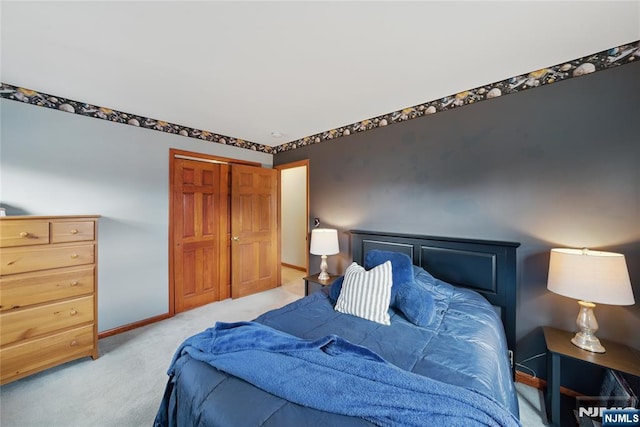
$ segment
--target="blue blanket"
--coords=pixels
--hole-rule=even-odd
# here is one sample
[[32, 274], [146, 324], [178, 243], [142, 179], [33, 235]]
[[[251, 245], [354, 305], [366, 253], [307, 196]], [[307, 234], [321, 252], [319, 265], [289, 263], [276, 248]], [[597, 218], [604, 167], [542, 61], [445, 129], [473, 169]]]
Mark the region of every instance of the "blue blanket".
[[256, 322], [233, 323], [221, 323], [187, 339], [176, 352], [168, 373], [172, 377], [179, 357], [185, 353], [218, 369], [240, 378], [278, 397], [319, 410], [360, 417], [380, 426], [423, 426], [427, 424], [458, 425], [520, 426], [515, 416], [491, 399], [473, 391], [408, 372], [388, 363], [371, 350], [351, 343], [335, 335], [330, 335], [314, 340], [304, 340]]

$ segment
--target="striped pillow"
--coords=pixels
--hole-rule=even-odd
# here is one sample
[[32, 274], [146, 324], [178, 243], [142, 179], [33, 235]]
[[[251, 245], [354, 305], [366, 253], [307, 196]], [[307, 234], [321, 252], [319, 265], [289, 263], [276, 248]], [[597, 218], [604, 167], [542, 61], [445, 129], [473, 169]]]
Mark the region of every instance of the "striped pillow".
[[392, 263], [388, 261], [367, 271], [361, 266], [354, 262], [346, 269], [341, 291], [335, 306], [335, 310], [343, 313], [352, 315], [386, 325], [390, 325], [390, 318], [388, 312], [391, 297], [392, 277]]

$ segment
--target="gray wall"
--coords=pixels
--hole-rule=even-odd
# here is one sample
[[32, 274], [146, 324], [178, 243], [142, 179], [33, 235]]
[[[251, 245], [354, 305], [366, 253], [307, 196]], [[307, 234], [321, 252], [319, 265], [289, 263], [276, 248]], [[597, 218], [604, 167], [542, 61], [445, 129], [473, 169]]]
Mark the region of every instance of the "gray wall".
[[168, 312], [168, 251], [169, 147], [258, 162], [271, 167], [271, 155], [81, 116], [1, 99], [0, 201], [9, 214], [49, 215], [102, 214], [99, 224], [98, 267], [98, 327], [103, 331]]
[[[409, 233], [517, 241], [522, 244], [518, 251], [518, 361], [540, 353], [541, 337], [539, 325], [550, 325], [573, 330], [578, 309], [576, 301], [553, 294], [546, 289], [549, 251], [552, 247], [588, 247], [625, 253], [636, 299], [640, 303], [640, 150], [638, 121], [640, 116], [640, 62], [409, 121], [274, 155], [274, 165], [308, 158], [310, 162], [310, 218], [321, 217], [325, 225], [345, 231], [352, 229], [384, 230]], [[601, 327], [599, 336], [640, 347], [640, 304], [630, 307], [598, 306], [596, 312]], [[348, 235], [341, 235], [341, 256], [329, 257], [330, 271], [342, 272], [349, 259]], [[538, 370], [544, 359], [539, 358], [528, 364]]]

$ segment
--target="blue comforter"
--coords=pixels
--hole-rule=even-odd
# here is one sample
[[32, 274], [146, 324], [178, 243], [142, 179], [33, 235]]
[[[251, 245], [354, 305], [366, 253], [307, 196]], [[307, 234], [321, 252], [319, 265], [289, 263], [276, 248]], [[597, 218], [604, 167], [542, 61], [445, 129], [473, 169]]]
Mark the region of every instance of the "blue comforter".
[[[316, 425], [407, 425], [411, 418], [419, 425], [429, 425], [436, 422], [435, 417], [449, 417], [443, 425], [467, 425], [473, 422], [508, 425], [517, 424], [517, 402], [508, 362], [502, 325], [492, 307], [478, 294], [443, 283], [423, 280], [433, 293], [435, 304], [433, 320], [425, 327], [417, 327], [405, 319], [400, 312], [390, 309], [391, 325], [387, 326], [337, 312], [327, 294], [317, 293], [259, 317], [251, 326], [270, 337], [255, 348], [254, 338], [237, 340], [236, 328], [212, 328], [189, 339], [176, 355], [155, 425], [261, 426]], [[358, 359], [369, 368], [360, 370], [348, 364], [350, 372], [386, 373], [384, 378], [403, 378], [403, 384], [385, 384], [385, 391], [377, 398], [396, 410], [395, 415], [382, 408], [368, 403], [371, 397], [347, 387], [327, 373], [330, 365], [316, 363], [317, 356], [328, 363], [338, 365]], [[299, 396], [294, 398], [287, 386], [281, 391], [269, 388], [274, 384], [288, 383], [291, 376], [300, 379], [305, 386]], [[405, 381], [422, 383], [428, 390], [418, 388], [406, 394]], [[240, 355], [244, 362], [231, 368], [226, 362]], [[280, 359], [284, 356], [288, 364], [267, 364], [266, 359]], [[430, 401], [415, 396], [435, 391]], [[274, 338], [281, 335], [287, 338], [282, 348]], [[298, 355], [307, 354], [301, 360], [288, 355], [292, 350]], [[306, 375], [309, 365], [314, 364], [315, 374]], [[219, 340], [221, 331], [234, 340]], [[423, 413], [431, 406], [437, 410], [428, 416]], [[401, 415], [406, 409], [408, 414], [423, 414], [414, 418]], [[437, 412], [448, 406], [454, 414]], [[459, 398], [465, 409], [450, 402]], [[416, 270], [416, 281], [422, 280], [421, 270]], [[447, 396], [444, 390], [455, 390], [454, 396]], [[365, 375], [357, 381], [372, 379]], [[266, 377], [257, 378], [259, 373], [266, 373]]]
[[[353, 344], [333, 334], [317, 340], [304, 340], [255, 322], [234, 323], [221, 323], [186, 340], [178, 351], [169, 372], [171, 376], [175, 373], [175, 360], [185, 353], [222, 371], [229, 373], [281, 398], [315, 409], [363, 418], [381, 426], [424, 426], [426, 420], [433, 424], [452, 425], [519, 426], [517, 419], [503, 407], [492, 400], [476, 392], [405, 371], [383, 360], [380, 356], [365, 348]], [[328, 393], [333, 399], [326, 399]]]

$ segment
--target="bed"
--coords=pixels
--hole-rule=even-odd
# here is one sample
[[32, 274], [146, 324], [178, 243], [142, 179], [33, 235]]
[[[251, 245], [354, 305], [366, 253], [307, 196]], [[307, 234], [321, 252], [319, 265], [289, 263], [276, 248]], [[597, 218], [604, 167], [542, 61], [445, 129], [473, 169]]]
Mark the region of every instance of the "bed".
[[[461, 425], [518, 425], [518, 404], [513, 381], [512, 355], [515, 344], [516, 270], [515, 256], [518, 243], [389, 233], [351, 230], [351, 253], [353, 262], [342, 277], [330, 287], [275, 310], [270, 311], [249, 322], [219, 323], [185, 341], [176, 352], [169, 368], [169, 378], [154, 426], [284, 426]], [[355, 293], [370, 288], [372, 279], [385, 291], [374, 296]], [[384, 307], [371, 314], [371, 305]]]

